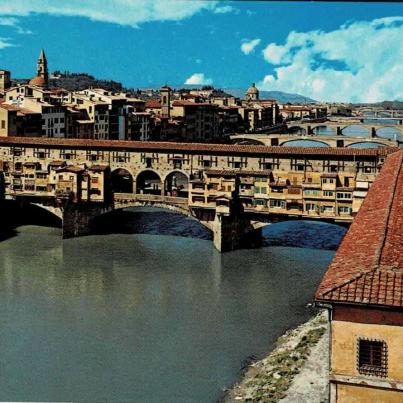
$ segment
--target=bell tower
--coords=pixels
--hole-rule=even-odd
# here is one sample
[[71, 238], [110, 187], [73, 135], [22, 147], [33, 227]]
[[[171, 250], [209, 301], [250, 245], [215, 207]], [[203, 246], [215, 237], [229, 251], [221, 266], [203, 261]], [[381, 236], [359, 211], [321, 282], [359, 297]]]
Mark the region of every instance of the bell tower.
[[163, 117], [169, 118], [170, 116], [170, 109], [171, 93], [171, 89], [169, 86], [165, 85], [166, 86], [161, 87], [160, 91], [161, 99], [161, 113]]
[[45, 81], [47, 86], [48, 82], [48, 72], [47, 61], [44, 50], [42, 49], [38, 60], [37, 67], [37, 76], [43, 78]]

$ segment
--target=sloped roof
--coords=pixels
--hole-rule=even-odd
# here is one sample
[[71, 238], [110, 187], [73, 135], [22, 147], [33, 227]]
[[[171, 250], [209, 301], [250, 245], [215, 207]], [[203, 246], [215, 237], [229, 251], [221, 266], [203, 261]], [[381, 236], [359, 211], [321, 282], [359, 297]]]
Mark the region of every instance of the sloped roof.
[[29, 81], [29, 85], [41, 87], [45, 87], [47, 83], [46, 84], [46, 80], [42, 77], [40, 76], [36, 76]]
[[403, 308], [403, 302], [403, 150], [389, 155], [381, 171], [372, 185], [355, 219], [343, 240], [316, 293], [316, 300], [330, 302], [368, 304]]
[[368, 149], [362, 148], [341, 148], [319, 147], [295, 147], [252, 145], [213, 144], [203, 143], [156, 142], [138, 141], [104, 140], [98, 140], [63, 138], [27, 137], [0, 137], [0, 146], [30, 146], [63, 148], [106, 149], [110, 150], [119, 149], [138, 152], [148, 150], [155, 152], [181, 151], [191, 153], [208, 153], [252, 155], [273, 154], [280, 155], [311, 156], [360, 157], [366, 157], [385, 156], [398, 150], [398, 148], [392, 147], [384, 147]]

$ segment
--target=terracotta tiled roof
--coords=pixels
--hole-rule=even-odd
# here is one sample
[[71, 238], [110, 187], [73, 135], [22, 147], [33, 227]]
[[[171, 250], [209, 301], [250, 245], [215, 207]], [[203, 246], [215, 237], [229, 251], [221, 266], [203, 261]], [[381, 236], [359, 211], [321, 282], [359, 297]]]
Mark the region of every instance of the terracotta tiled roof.
[[18, 106], [6, 104], [5, 103], [1, 103], [3, 104], [0, 104], [0, 108], [10, 111], [20, 111], [20, 108]]
[[109, 166], [107, 165], [94, 165], [89, 168], [92, 171], [96, 172], [100, 172], [105, 171], [109, 169]]
[[254, 155], [274, 154], [278, 155], [331, 156], [340, 157], [344, 156], [352, 158], [357, 157], [368, 157], [385, 156], [399, 149], [392, 147], [383, 147], [375, 149], [315, 147], [294, 147], [251, 145], [212, 144], [200, 143], [157, 142], [108, 140], [97, 140], [64, 138], [60, 139], [39, 137], [0, 137], [0, 146], [30, 146], [39, 147], [44, 146], [58, 148], [105, 149], [118, 149], [130, 151], [150, 151], [157, 152], [180, 151], [190, 153], [206, 153], [229, 154]]
[[43, 77], [37, 76], [36, 76], [29, 81], [29, 85], [38, 86], [38, 87], [42, 87], [46, 86], [46, 81]]
[[145, 108], [154, 109], [159, 109], [161, 108], [161, 104], [160, 101], [156, 101], [152, 100], [151, 101], [147, 101], [145, 104]]
[[84, 168], [79, 166], [70, 165], [61, 168], [56, 171], [59, 172], [66, 172], [77, 173], [77, 174], [82, 172], [85, 170]]
[[184, 100], [175, 100], [174, 102], [173, 100], [172, 106], [188, 106], [195, 107], [204, 106], [208, 106], [216, 109], [217, 105], [206, 102], [196, 102]]
[[403, 150], [389, 155], [381, 171], [372, 185], [355, 219], [343, 240], [316, 293], [316, 300], [330, 302], [368, 304], [403, 308]]

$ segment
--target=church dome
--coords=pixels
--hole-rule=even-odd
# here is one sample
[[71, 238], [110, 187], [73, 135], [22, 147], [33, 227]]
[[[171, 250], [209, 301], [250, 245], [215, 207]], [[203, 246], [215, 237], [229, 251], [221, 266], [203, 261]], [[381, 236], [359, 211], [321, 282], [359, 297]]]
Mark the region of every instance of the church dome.
[[29, 81], [29, 85], [41, 87], [45, 87], [46, 85], [46, 81], [43, 77], [37, 76], [36, 76]]
[[251, 87], [248, 88], [247, 93], [248, 94], [258, 94], [259, 92], [259, 91], [256, 87], [254, 82]]

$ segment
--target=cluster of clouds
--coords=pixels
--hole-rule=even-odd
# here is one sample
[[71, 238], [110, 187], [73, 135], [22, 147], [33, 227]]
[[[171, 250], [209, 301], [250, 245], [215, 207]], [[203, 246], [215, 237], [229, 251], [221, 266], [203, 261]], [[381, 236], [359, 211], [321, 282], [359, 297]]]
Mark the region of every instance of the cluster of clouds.
[[194, 73], [188, 78], [186, 80], [184, 84], [189, 85], [211, 85], [213, 84], [213, 80], [210, 78], [205, 77], [204, 73]]
[[[318, 100], [362, 102], [374, 102], [389, 99], [403, 99], [403, 17], [397, 16], [377, 19], [370, 21], [356, 21], [347, 23], [332, 31], [326, 32], [319, 30], [304, 32], [290, 32], [284, 44], [269, 43], [262, 51], [262, 55], [266, 61], [272, 65], [274, 73], [266, 75], [258, 84], [259, 88], [263, 90], [278, 90], [302, 94]], [[241, 51], [247, 54], [251, 52], [245, 52], [245, 43], [241, 43]]]
[[[0, 25], [12, 27], [20, 34], [32, 33], [22, 28], [18, 18], [38, 14], [46, 14], [58, 16], [75, 16], [87, 18], [91, 20], [117, 24], [137, 28], [142, 24], [157, 21], [178, 21], [183, 20], [203, 11], [211, 12], [217, 14], [238, 13], [239, 9], [226, 2], [215, 0], [203, 1], [195, 0], [90, 0], [19, 0], [1, 0], [0, 19]], [[194, 73], [186, 82], [201, 84], [211, 84], [212, 80], [206, 77], [201, 73]], [[0, 38], [0, 48], [15, 46], [8, 38]]]
[[208, 1], [190, 0], [87, 0], [17, 0], [1, 0], [1, 5], [0, 14], [7, 16], [26, 16], [37, 13], [64, 16], [79, 16], [88, 18], [92, 20], [119, 24], [133, 27], [137, 27], [143, 23], [155, 21], [177, 21], [188, 18], [204, 10], [219, 14], [223, 14], [237, 11], [238, 10], [229, 4], [215, 0]]
[[[302, 94], [318, 100], [364, 102], [372, 102], [387, 99], [403, 99], [403, 16], [393, 16], [369, 21], [357, 21], [349, 22], [331, 31], [314, 30], [306, 32], [290, 32], [283, 44], [270, 43], [262, 48], [262, 38], [247, 39], [241, 40], [240, 49], [244, 55], [258, 54], [271, 66], [270, 73], [265, 75], [258, 84], [259, 88], [265, 90], [278, 90]], [[6, 26], [18, 34], [27, 34], [32, 33], [21, 26], [21, 19], [26, 16], [40, 14], [49, 14], [59, 16], [75, 16], [137, 28], [142, 24], [155, 21], [180, 21], [204, 11], [219, 14], [236, 13], [241, 12], [232, 3], [215, 0], [208, 1], [192, 0], [70, 0], [57, 1], [53, 0], [1, 0], [0, 17], [0, 26]], [[212, 79], [207, 77], [202, 73], [193, 73], [184, 83], [204, 86], [212, 84]], [[14, 40], [0, 37], [0, 48], [15, 46]]]

